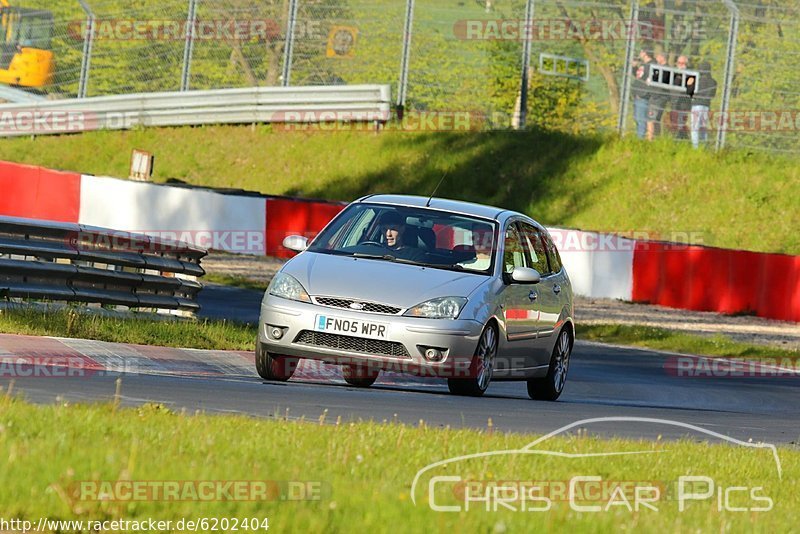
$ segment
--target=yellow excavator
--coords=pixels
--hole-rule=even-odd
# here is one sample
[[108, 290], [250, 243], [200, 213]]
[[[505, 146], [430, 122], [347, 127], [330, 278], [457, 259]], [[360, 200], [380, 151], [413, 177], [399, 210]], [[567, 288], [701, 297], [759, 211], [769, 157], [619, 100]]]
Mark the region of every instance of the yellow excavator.
[[51, 83], [54, 71], [54, 55], [51, 48], [53, 29], [53, 16], [51, 11], [16, 7], [12, 7], [8, 0], [0, 0], [0, 71], [0, 83], [27, 88], [39, 89]]

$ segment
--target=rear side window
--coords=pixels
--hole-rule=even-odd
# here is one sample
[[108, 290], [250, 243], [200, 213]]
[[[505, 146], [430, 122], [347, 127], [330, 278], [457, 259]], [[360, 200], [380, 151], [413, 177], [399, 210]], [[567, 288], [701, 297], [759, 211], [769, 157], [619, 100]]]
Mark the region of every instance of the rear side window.
[[551, 271], [548, 266], [547, 253], [544, 243], [538, 230], [533, 226], [523, 223], [519, 223], [520, 228], [523, 236], [523, 241], [529, 253], [531, 260], [531, 267], [537, 270], [540, 274], [545, 275]]
[[562, 264], [559, 252], [558, 251], [552, 238], [546, 233], [544, 235], [545, 243], [547, 251], [547, 255], [550, 265], [552, 272], [557, 273], [562, 270]]

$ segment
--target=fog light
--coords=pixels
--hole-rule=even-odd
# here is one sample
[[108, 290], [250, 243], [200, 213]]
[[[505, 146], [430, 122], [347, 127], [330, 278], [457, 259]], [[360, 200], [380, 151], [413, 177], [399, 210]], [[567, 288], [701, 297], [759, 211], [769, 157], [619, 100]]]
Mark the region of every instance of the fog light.
[[444, 355], [441, 349], [434, 348], [427, 348], [424, 353], [424, 356], [427, 361], [437, 362], [442, 360]]
[[283, 334], [283, 330], [279, 327], [274, 326], [269, 328], [270, 335], [273, 339], [278, 340], [282, 338]]

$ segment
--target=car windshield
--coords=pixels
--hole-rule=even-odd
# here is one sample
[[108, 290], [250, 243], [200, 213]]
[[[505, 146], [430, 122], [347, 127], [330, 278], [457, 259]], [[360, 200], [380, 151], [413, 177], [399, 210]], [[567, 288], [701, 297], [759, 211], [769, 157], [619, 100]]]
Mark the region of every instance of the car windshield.
[[350, 206], [317, 236], [309, 248], [312, 252], [344, 255], [411, 264], [449, 270], [488, 274], [492, 271], [496, 234], [496, 223], [490, 220], [431, 209], [375, 204], [359, 203]]

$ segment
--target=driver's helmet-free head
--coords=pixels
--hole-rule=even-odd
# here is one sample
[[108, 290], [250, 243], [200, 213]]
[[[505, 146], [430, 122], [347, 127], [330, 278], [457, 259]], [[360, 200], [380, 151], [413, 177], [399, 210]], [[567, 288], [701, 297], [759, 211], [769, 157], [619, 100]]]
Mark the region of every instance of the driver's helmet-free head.
[[381, 215], [379, 222], [382, 228], [391, 227], [397, 227], [401, 226], [405, 224], [405, 218], [401, 216], [398, 212], [394, 211], [388, 211]]

